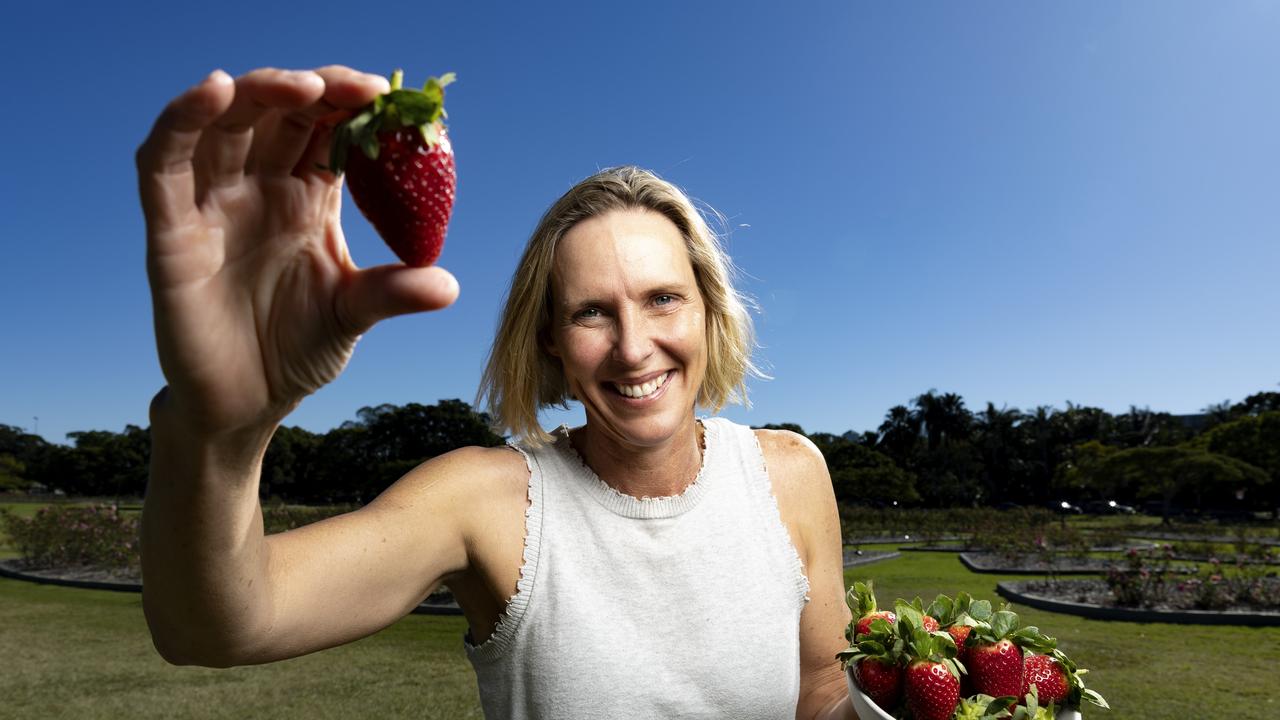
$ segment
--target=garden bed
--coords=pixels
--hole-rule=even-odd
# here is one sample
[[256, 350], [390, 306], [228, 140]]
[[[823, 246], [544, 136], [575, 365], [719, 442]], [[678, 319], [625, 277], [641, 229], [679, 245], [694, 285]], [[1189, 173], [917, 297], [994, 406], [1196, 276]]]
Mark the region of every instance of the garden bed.
[[959, 560], [970, 570], [977, 573], [1010, 574], [1096, 575], [1105, 571], [1113, 565], [1113, 561], [1100, 558], [1089, 558], [1059, 557], [1050, 562], [1034, 555], [1011, 556], [1001, 553], [964, 552], [959, 554]]
[[[999, 582], [996, 591], [1010, 601], [1044, 610], [1103, 620], [1197, 624], [1261, 626], [1280, 626], [1280, 606], [1261, 606], [1254, 604], [1235, 603], [1214, 609], [1196, 608], [1194, 595], [1187, 593], [1173, 593], [1166, 599], [1141, 608], [1118, 605], [1106, 581], [1090, 579], [1072, 579], [1055, 581], [1037, 580]], [[1280, 580], [1268, 577], [1272, 592], [1280, 592]]]

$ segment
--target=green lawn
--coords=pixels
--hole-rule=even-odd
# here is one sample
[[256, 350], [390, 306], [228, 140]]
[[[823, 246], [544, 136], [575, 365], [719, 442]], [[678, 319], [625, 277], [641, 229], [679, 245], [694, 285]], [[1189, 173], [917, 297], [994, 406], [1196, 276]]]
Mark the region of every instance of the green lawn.
[[[393, 717], [457, 718], [480, 717], [475, 681], [460, 645], [465, 622], [460, 618], [411, 616], [363, 642], [268, 666], [221, 670], [169, 667], [152, 650], [137, 594], [68, 589], [0, 579], [0, 653], [5, 671], [0, 673], [0, 690], [6, 717], [75, 718], [156, 717], [300, 718]], [[1280, 628], [1262, 629], [1103, 622], [1015, 607], [1022, 617], [1053, 636], [1083, 666], [1091, 669], [1090, 682], [1116, 708], [1110, 713], [1085, 711], [1091, 717], [1162, 719], [1216, 717], [1263, 720], [1280, 716], [1280, 704], [1271, 696], [1280, 659]], [[965, 591], [997, 603], [995, 582], [1015, 577], [970, 574], [951, 553], [904, 553], [901, 558], [849, 570], [845, 580], [872, 578], [883, 605], [897, 597]]]
[[480, 717], [475, 679], [461, 648], [465, 623], [461, 618], [410, 616], [373, 637], [343, 647], [271, 665], [222, 670], [168, 666], [154, 651], [143, 619], [139, 594], [69, 589], [0, 578], [0, 665], [0, 697], [4, 698], [0, 716], [8, 718], [314, 718], [405, 717], [446, 719]]

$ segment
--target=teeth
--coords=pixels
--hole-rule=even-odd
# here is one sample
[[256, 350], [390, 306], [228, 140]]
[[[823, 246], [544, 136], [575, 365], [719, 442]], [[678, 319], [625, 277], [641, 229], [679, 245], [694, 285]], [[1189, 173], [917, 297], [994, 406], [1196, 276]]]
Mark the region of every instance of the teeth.
[[648, 382], [638, 385], [625, 385], [615, 382], [615, 386], [619, 392], [625, 396], [633, 398], [642, 398], [651, 394], [664, 384], [667, 379], [669, 373], [663, 373], [662, 375]]

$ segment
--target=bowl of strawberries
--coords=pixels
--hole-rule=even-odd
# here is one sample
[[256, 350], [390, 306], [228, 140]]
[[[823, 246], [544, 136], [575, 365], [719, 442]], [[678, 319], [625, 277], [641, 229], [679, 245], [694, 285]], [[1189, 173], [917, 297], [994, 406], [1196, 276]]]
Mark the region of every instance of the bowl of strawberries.
[[914, 601], [896, 600], [893, 611], [878, 608], [870, 581], [854, 583], [847, 596], [854, 617], [845, 632], [850, 645], [838, 655], [845, 668], [851, 701], [860, 718], [882, 720], [1001, 720], [1080, 720], [1083, 701], [1109, 708], [1102, 696], [1084, 686], [1084, 673], [1057, 645], [1056, 639], [1043, 634], [1036, 626], [1022, 626], [1017, 615], [1005, 607], [994, 611], [990, 603], [961, 592], [954, 599], [941, 594], [926, 608], [918, 596]]

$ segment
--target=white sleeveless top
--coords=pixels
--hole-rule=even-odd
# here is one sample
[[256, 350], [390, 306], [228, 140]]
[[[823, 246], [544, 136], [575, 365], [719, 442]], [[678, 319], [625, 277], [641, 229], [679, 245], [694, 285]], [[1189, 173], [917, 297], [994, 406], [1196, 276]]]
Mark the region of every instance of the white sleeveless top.
[[524, 560], [517, 589], [492, 636], [477, 647], [466, 638], [466, 652], [476, 671], [484, 714], [488, 719], [717, 718], [794, 718], [799, 692], [799, 621], [809, 587], [798, 555], [783, 524], [754, 431], [723, 419], [703, 419], [705, 443], [703, 466], [695, 482], [679, 496], [638, 499], [612, 489], [587, 468], [569, 442], [567, 427], [558, 429], [556, 442], [535, 450], [522, 449], [530, 469]]

